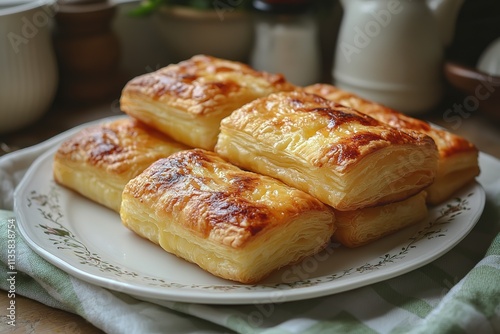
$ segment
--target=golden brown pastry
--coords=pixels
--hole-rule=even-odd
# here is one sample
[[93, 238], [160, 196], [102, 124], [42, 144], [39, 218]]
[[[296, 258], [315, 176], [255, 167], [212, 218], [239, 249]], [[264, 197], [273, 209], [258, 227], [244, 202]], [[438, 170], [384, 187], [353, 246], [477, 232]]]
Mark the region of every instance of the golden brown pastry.
[[136, 120], [129, 118], [124, 118], [85, 128], [71, 138], [62, 143], [55, 155], [53, 166], [53, 173], [56, 182], [76, 191], [84, 196], [113, 210], [119, 212], [121, 200], [121, 194], [127, 182], [141, 172], [153, 162], [160, 158], [166, 157], [175, 152], [189, 148], [152, 129]]
[[335, 211], [337, 228], [334, 234], [334, 239], [338, 241], [345, 246], [352, 248], [365, 245], [414, 224], [420, 222], [427, 217], [428, 211], [426, 203], [426, 193], [423, 191], [418, 194], [402, 201], [374, 207], [360, 209], [352, 211]]
[[154, 163], [138, 176], [130, 181], [124, 189], [121, 216], [123, 224], [139, 235], [159, 245], [165, 250], [197, 265], [203, 269], [219, 277], [244, 283], [255, 283], [282, 266], [296, 262], [307, 256], [314, 254], [327, 245], [334, 231], [334, 214], [330, 208], [311, 196], [272, 178], [244, 171], [225, 161], [213, 152], [200, 149], [194, 149], [177, 153]]
[[245, 169], [278, 178], [288, 184], [309, 193], [338, 210], [347, 211], [399, 201], [415, 195], [433, 182], [437, 161], [437, 151], [434, 142], [430, 137], [420, 134], [410, 135], [383, 124], [366, 115], [313, 94], [297, 91], [274, 94], [251, 102], [237, 110], [221, 122], [221, 131], [216, 147], [216, 152], [231, 162]]
[[207, 56], [198, 55], [190, 59], [132, 79], [123, 89], [120, 102], [122, 110], [126, 113], [137, 118], [177, 140], [189, 146], [212, 150], [216, 142], [220, 120], [242, 105], [256, 98], [264, 96], [274, 92], [294, 89], [294, 86], [286, 81], [283, 76], [256, 71], [244, 64]]
[[435, 181], [427, 190], [428, 194], [427, 199], [428, 203], [433, 204], [438, 204], [449, 198], [454, 192], [473, 180], [479, 174], [478, 151], [476, 147], [464, 138], [446, 131], [432, 127], [427, 122], [410, 117], [382, 105], [364, 99], [352, 93], [341, 90], [332, 85], [324, 84], [318, 84], [310, 86], [304, 88], [306, 92], [317, 94], [321, 96], [336, 102], [356, 109], [380, 121], [398, 129], [405, 131], [418, 131], [432, 137], [436, 144], [439, 152], [439, 157], [438, 168]]

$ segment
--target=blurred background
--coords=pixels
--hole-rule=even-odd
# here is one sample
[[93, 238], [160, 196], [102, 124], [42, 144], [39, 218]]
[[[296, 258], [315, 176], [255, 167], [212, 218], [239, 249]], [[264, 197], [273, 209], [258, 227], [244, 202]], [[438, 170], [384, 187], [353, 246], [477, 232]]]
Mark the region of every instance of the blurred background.
[[[336, 0], [303, 1], [201, 0], [147, 0], [142, 2], [126, 0], [67, 0], [51, 1], [3, 0], [0, 4], [0, 34], [7, 37], [7, 43], [0, 52], [0, 64], [4, 80], [0, 82], [0, 152], [4, 153], [38, 142], [84, 121], [119, 114], [119, 93], [127, 81], [136, 76], [157, 70], [171, 63], [181, 61], [199, 52], [247, 63], [259, 69], [282, 73], [293, 83], [305, 85], [317, 82], [337, 83], [334, 73], [340, 45], [338, 39], [347, 16], [345, 5]], [[481, 56], [500, 36], [500, 0], [446, 0], [458, 8], [456, 15], [450, 11], [440, 15], [455, 21], [452, 38], [442, 51], [443, 55], [439, 59], [439, 80], [443, 85], [443, 91], [438, 93], [439, 100], [430, 107], [423, 107], [414, 115], [450, 128], [466, 125], [466, 120], [479, 113], [487, 118], [485, 123], [496, 131], [500, 122], [500, 101], [497, 87], [500, 83], [492, 72], [477, 78], [477, 66]], [[352, 55], [370, 63], [373, 68], [380, 67], [384, 59], [391, 61], [404, 58], [404, 50], [411, 47], [413, 33], [422, 29], [419, 25], [399, 28], [400, 34], [411, 42], [386, 44], [382, 56], [370, 54], [372, 46], [383, 44], [395, 30], [396, 14], [392, 24], [374, 33], [370, 46]], [[348, 8], [351, 13], [364, 11], [373, 18], [378, 9], [373, 4], [405, 6], [413, 2], [406, 0], [362, 0]], [[490, 82], [488, 99], [472, 99], [481, 80]], [[365, 28], [364, 32], [370, 34], [366, 20], [353, 23], [352, 27]], [[431, 8], [441, 0], [412, 1]], [[22, 59], [22, 53], [28, 53], [29, 46], [33, 49], [29, 57]], [[29, 90], [39, 97], [29, 98]], [[500, 63], [500, 52], [493, 59]], [[453, 107], [458, 104], [465, 107], [459, 110]], [[392, 101], [381, 98], [379, 102]]]

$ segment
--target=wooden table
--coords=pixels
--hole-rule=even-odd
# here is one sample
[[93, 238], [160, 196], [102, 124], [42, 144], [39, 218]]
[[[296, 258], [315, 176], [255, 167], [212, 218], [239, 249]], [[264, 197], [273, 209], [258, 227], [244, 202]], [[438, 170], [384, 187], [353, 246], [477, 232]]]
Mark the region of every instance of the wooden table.
[[[0, 136], [0, 154], [35, 144], [51, 137], [61, 132], [84, 122], [109, 116], [122, 114], [118, 108], [118, 99], [97, 106], [80, 108], [71, 108], [63, 106], [57, 106], [43, 117], [40, 121], [26, 129], [8, 135]], [[18, 295], [16, 299], [16, 309], [17, 325], [13, 333], [83, 333], [90, 334], [103, 332], [90, 324], [86, 320], [76, 315], [49, 307], [37, 302]], [[443, 113], [435, 112], [421, 117], [465, 137], [477, 145], [480, 150], [500, 159], [500, 125], [493, 123], [480, 114], [472, 114], [468, 119], [462, 119], [460, 123], [454, 118], [452, 123], [449, 117], [445, 117]], [[8, 302], [7, 293], [0, 293], [1, 304], [6, 306]], [[0, 333], [7, 326], [4, 316], [0, 325]]]
[[[23, 334], [27, 333], [46, 334], [62, 333], [69, 334], [95, 334], [104, 333], [81, 317], [75, 314], [49, 307], [36, 301], [24, 297], [16, 294], [16, 326], [14, 327], [7, 325], [7, 321], [3, 315], [0, 325], [0, 333], [16, 333]], [[6, 293], [0, 293], [0, 305], [8, 305], [9, 301]]]

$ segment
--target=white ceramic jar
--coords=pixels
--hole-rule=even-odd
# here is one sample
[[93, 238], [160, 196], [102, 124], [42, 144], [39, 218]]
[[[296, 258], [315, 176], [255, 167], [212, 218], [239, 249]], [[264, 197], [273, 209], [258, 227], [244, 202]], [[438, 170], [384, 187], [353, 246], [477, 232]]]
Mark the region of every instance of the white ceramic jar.
[[15, 0], [11, 0], [8, 5], [7, 2], [0, 3], [0, 51], [0, 133], [5, 133], [17, 130], [32, 123], [41, 117], [51, 105], [57, 90], [58, 77], [57, 66], [51, 39], [51, 28], [55, 11], [53, 2], [49, 0]]
[[270, 13], [267, 19], [258, 21], [255, 28], [256, 36], [254, 47], [250, 59], [251, 66], [258, 70], [283, 74], [287, 80], [294, 84], [304, 86], [316, 83], [320, 80], [321, 74], [321, 61], [318, 34], [318, 28], [312, 16], [301, 16], [297, 15], [281, 16], [277, 15], [274, 19]]
[[250, 56], [250, 65], [257, 70], [283, 74], [287, 80], [294, 84], [304, 86], [319, 82], [321, 75], [321, 56], [319, 40], [319, 33], [316, 18], [313, 12], [313, 4], [311, 0], [286, 1], [254, 0], [252, 3], [255, 10], [255, 37], [253, 49]]

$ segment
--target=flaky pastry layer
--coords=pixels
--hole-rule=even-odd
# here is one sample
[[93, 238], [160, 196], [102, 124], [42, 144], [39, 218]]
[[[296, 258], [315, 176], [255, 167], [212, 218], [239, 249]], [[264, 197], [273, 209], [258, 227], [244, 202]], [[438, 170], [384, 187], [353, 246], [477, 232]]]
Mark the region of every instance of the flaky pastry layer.
[[368, 244], [380, 239], [383, 237], [401, 230], [422, 221], [427, 217], [428, 211], [426, 203], [426, 191], [420, 193], [405, 200], [375, 207], [358, 209], [353, 211], [335, 211], [337, 222], [336, 221], [337, 228], [333, 238], [345, 246], [352, 248]]
[[433, 127], [428, 123], [424, 121], [416, 119], [374, 102], [362, 98], [352, 93], [341, 90], [332, 85], [324, 84], [316, 84], [304, 88], [306, 92], [317, 94], [330, 100], [356, 109], [380, 121], [398, 129], [405, 131], [417, 131], [432, 137], [437, 146], [439, 154], [438, 168], [435, 181], [427, 190], [428, 194], [427, 201], [431, 204], [438, 204], [448, 199], [456, 191], [472, 181], [480, 172], [478, 160], [478, 150], [473, 144], [464, 138], [444, 130]]
[[200, 149], [178, 152], [154, 163], [142, 173], [128, 183], [123, 192], [123, 203], [120, 214], [123, 224], [139, 235], [159, 245], [165, 250], [197, 265], [216, 276], [244, 283], [255, 283], [281, 267], [298, 261], [321, 250], [329, 241], [335, 229], [333, 211], [314, 197], [272, 178], [244, 171], [225, 161], [214, 153]]
[[55, 155], [53, 165], [53, 173], [56, 182], [75, 191], [92, 200], [118, 212], [120, 208], [122, 191], [128, 181], [140, 173], [153, 162], [160, 158], [166, 157], [175, 152], [188, 148], [140, 122], [131, 118], [125, 118], [89, 127], [84, 129], [71, 138], [62, 143]]
[[437, 151], [433, 140], [428, 136], [416, 133], [411, 135], [388, 126], [366, 115], [313, 94], [296, 91], [269, 95], [251, 102], [235, 111], [221, 122], [221, 132], [215, 149], [217, 153], [240, 167], [277, 178], [290, 185], [309, 193], [338, 210], [347, 211], [403, 200], [419, 192], [433, 182], [437, 164]]
[[137, 118], [165, 133], [178, 141], [190, 146], [213, 150], [219, 130], [220, 120], [242, 105], [256, 98], [264, 96], [274, 92], [291, 90], [295, 87], [286, 81], [283, 76], [257, 71], [242, 63], [201, 55], [197, 55], [187, 60], [132, 79], [123, 89], [120, 101], [121, 107], [124, 112]]

